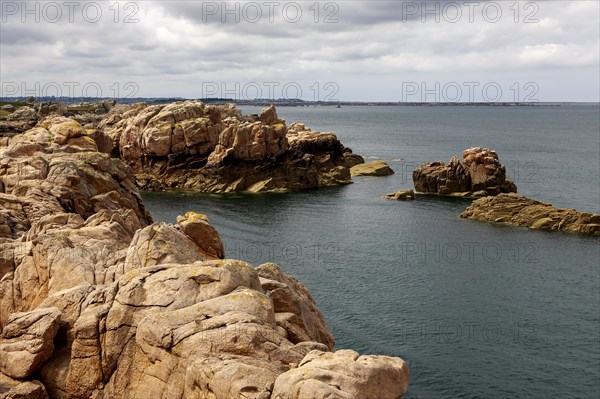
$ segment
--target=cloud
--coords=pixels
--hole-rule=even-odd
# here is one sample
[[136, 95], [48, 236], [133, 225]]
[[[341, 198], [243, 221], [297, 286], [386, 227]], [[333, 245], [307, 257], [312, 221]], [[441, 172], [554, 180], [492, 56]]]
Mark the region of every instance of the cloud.
[[216, 84], [228, 93], [255, 83], [266, 89], [278, 82], [280, 88], [297, 82], [307, 100], [332, 81], [339, 87], [337, 98], [344, 100], [400, 100], [399, 87], [406, 82], [502, 82], [537, 83], [541, 100], [567, 100], [598, 101], [600, 4], [588, 1], [539, 1], [535, 2], [465, 1], [336, 1], [332, 2], [198, 1], [79, 2], [71, 11], [63, 6], [60, 19], [48, 1], [13, 2], [2, 0], [0, 31], [0, 81], [43, 85], [49, 82], [100, 82], [107, 94], [112, 86], [134, 82], [139, 88], [137, 95], [201, 97], [206, 84]]

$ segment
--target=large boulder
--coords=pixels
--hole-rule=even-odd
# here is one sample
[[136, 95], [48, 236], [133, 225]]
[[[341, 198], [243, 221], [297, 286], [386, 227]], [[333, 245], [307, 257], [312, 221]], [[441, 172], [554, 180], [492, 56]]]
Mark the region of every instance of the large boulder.
[[394, 171], [390, 168], [388, 164], [383, 161], [373, 161], [375, 162], [361, 163], [357, 164], [351, 167], [350, 172], [352, 176], [386, 176], [394, 174]]
[[478, 197], [518, 191], [515, 184], [506, 177], [506, 169], [500, 162], [496, 152], [487, 148], [475, 147], [463, 151], [462, 161], [455, 156], [446, 164], [440, 161], [433, 162], [420, 165], [413, 173], [413, 180], [416, 192], [441, 195], [453, 195]]
[[487, 197], [476, 200], [462, 213], [460, 217], [475, 220], [502, 223], [534, 229], [560, 231], [590, 235], [600, 235], [600, 215], [596, 214], [580, 212], [572, 209], [554, 207], [550, 204], [538, 201], [513, 193]]
[[176, 221], [183, 231], [200, 249], [204, 253], [211, 257], [222, 259], [225, 258], [224, 247], [220, 237], [217, 231], [210, 223], [206, 215], [193, 212], [188, 212], [183, 216], [179, 216]]
[[10, 377], [22, 379], [28, 377], [35, 372], [40, 365], [50, 358], [54, 349], [54, 339], [59, 327], [61, 312], [56, 308], [45, 308], [23, 313], [14, 313], [9, 316], [7, 324], [3, 329], [0, 341], [0, 372]]
[[351, 398], [370, 399], [400, 399], [408, 390], [409, 371], [405, 362], [400, 359], [383, 356], [360, 356], [357, 352], [350, 350], [340, 350], [334, 353], [315, 350], [309, 353], [297, 367], [280, 375], [275, 382], [272, 397], [278, 399], [328, 399], [332, 398], [341, 399]]

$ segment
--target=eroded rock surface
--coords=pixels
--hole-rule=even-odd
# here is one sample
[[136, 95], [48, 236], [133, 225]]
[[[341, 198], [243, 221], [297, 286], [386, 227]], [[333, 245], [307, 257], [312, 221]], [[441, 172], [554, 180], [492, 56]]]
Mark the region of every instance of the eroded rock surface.
[[273, 399], [328, 399], [332, 398], [341, 399], [399, 399], [408, 389], [409, 371], [405, 362], [400, 359], [383, 356], [360, 356], [357, 352], [349, 350], [341, 350], [334, 353], [315, 350], [304, 357], [298, 368], [293, 369], [279, 376], [276, 381], [273, 391]]
[[98, 136], [112, 143], [109, 152], [127, 162], [135, 172], [138, 185], [145, 189], [157, 190], [173, 188], [209, 192], [250, 191], [255, 192], [310, 188], [347, 184], [352, 183], [344, 154], [345, 148], [333, 133], [312, 132], [301, 124], [294, 124], [288, 128], [283, 120], [279, 119], [273, 106], [264, 109], [259, 117], [243, 116], [235, 106], [222, 106], [206, 105], [199, 101], [186, 101], [164, 105], [136, 104], [126, 111], [110, 112], [98, 127]]
[[590, 235], [600, 235], [600, 215], [596, 214], [580, 212], [573, 209], [554, 207], [550, 204], [534, 200], [514, 193], [503, 194], [493, 197], [487, 197], [476, 200], [462, 213], [461, 217], [475, 220], [508, 224], [535, 229], [560, 231]]
[[[53, 116], [43, 119], [36, 127], [13, 137], [0, 150], [0, 329], [4, 329], [0, 347], [0, 398], [44, 398], [47, 391], [52, 398], [180, 398], [219, 399], [244, 398], [267, 399], [278, 397], [299, 397], [294, 388], [303, 384], [308, 369], [303, 366], [301, 376], [288, 376], [296, 382], [288, 387], [278, 379], [306, 362], [310, 353], [333, 353], [334, 340], [311, 295], [301, 283], [285, 274], [273, 263], [254, 267], [242, 261], [226, 259], [218, 233], [203, 214], [189, 212], [179, 218], [177, 224], [153, 223], [134, 185], [132, 169], [120, 160], [99, 152], [94, 134], [73, 119]], [[319, 369], [349, 395], [364, 392], [364, 384], [403, 378], [400, 384], [385, 385], [393, 397], [401, 397], [406, 390], [401, 360], [382, 357], [342, 360], [336, 358], [319, 363]], [[341, 149], [334, 135], [320, 135], [302, 130], [286, 145], [306, 149], [325, 146]], [[175, 114], [185, 122], [192, 117], [205, 118], [187, 107], [172, 106], [166, 120]], [[149, 133], [144, 148], [160, 153], [163, 144]], [[165, 107], [151, 111], [133, 110], [151, 119]], [[270, 109], [262, 115], [264, 121], [277, 121]], [[201, 115], [212, 115], [205, 107]], [[21, 382], [15, 378], [40, 380]]]
[[416, 192], [444, 195], [451, 195], [480, 197], [518, 191], [515, 184], [506, 177], [506, 169], [500, 162], [496, 152], [488, 148], [474, 147], [463, 151], [462, 161], [455, 156], [446, 164], [440, 161], [423, 164], [413, 172], [413, 180]]
[[61, 312], [56, 308], [43, 308], [28, 312], [11, 314], [3, 330], [0, 340], [0, 371], [9, 377], [22, 379], [28, 377], [43, 363], [50, 358], [54, 349], [54, 338], [58, 330]]

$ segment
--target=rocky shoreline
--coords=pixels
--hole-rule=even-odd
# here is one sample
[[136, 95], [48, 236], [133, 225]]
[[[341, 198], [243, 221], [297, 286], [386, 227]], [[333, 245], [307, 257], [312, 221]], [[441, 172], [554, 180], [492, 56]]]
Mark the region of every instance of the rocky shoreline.
[[[364, 164], [364, 159], [342, 145], [333, 133], [313, 132], [298, 122], [288, 126], [270, 106], [259, 115], [243, 116], [235, 107], [206, 105], [196, 100], [162, 105], [116, 105], [111, 102], [67, 108], [51, 104], [13, 109], [17, 116], [0, 124], [9, 131], [0, 141], [0, 399], [12, 398], [175, 398], [222, 399], [230, 398], [279, 399], [328, 398], [399, 399], [408, 391], [409, 369], [401, 358], [361, 355], [351, 350], [335, 350], [335, 341], [315, 301], [303, 285], [270, 262], [256, 267], [239, 260], [227, 259], [219, 234], [204, 214], [189, 212], [179, 217], [176, 224], [154, 223], [144, 205], [137, 188], [160, 190], [176, 188], [210, 192], [291, 190], [349, 184], [351, 175], [388, 175], [394, 172], [383, 162]], [[465, 150], [462, 159], [421, 165], [413, 174], [417, 193], [478, 197], [461, 216], [468, 219], [599, 236], [600, 216], [555, 207], [516, 194], [516, 186], [508, 179], [495, 151], [478, 147]], [[396, 200], [414, 200], [415, 191], [403, 190], [384, 196]]]
[[96, 141], [99, 150], [121, 159], [131, 167], [136, 176], [135, 183], [140, 189], [156, 191], [178, 189], [212, 193], [282, 191], [346, 185], [351, 183], [350, 167], [365, 161], [347, 148], [330, 132], [315, 132], [300, 123], [289, 125], [279, 118], [273, 105], [264, 109], [260, 115], [244, 115], [232, 105], [207, 105], [199, 101], [192, 100], [167, 104], [149, 105], [144, 103], [127, 105], [107, 101], [103, 102], [70, 106], [59, 103], [22, 106], [0, 121], [0, 130], [6, 138], [35, 126], [39, 120], [50, 114], [68, 116], [83, 125], [87, 133]]
[[[190, 398], [223, 399], [242, 397], [258, 399], [287, 399], [345, 397], [369, 399], [398, 399], [407, 392], [409, 372], [404, 360], [385, 356], [362, 356], [351, 350], [333, 350], [335, 342], [312, 296], [300, 282], [286, 275], [273, 263], [255, 267], [239, 260], [226, 259], [220, 237], [204, 215], [191, 212], [178, 218], [177, 224], [153, 223], [134, 184], [134, 169], [119, 159], [97, 150], [106, 143], [103, 135], [61, 115], [41, 119], [35, 127], [0, 144], [0, 369], [0, 398]], [[313, 144], [311, 132], [304, 131], [296, 144], [307, 152], [311, 145], [322, 146], [321, 136]], [[125, 124], [145, 121], [138, 113]], [[337, 147], [339, 140], [327, 135], [324, 140]], [[261, 121], [256, 129], [278, 129]]]

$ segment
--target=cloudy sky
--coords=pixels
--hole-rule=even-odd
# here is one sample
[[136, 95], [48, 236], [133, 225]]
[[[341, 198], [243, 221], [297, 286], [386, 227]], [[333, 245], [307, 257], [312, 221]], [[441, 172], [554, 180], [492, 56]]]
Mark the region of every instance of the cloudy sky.
[[310, 100], [420, 101], [599, 101], [600, 83], [600, 6], [598, 1], [399, 1], [153, 1], [0, 1], [0, 75], [2, 95], [82, 95], [163, 97], [300, 98]]

